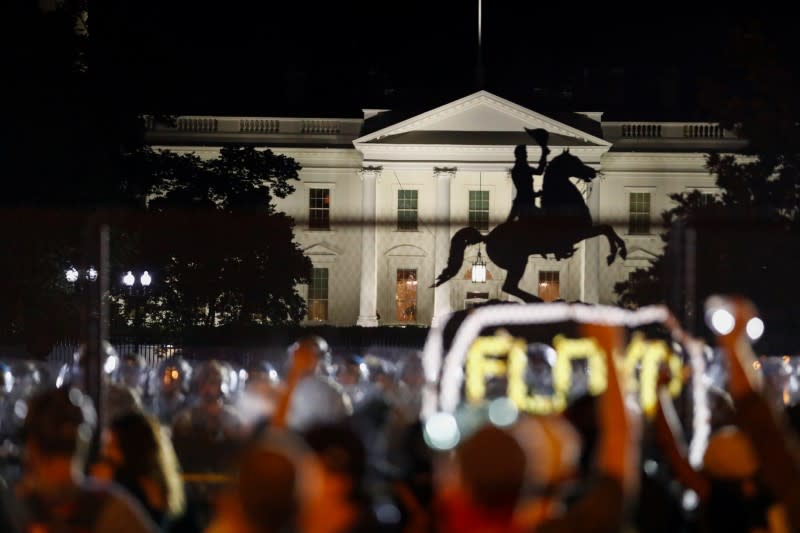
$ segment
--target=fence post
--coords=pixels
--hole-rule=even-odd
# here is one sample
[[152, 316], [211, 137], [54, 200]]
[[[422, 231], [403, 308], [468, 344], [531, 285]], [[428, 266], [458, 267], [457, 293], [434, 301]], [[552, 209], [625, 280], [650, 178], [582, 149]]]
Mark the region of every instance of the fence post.
[[[108, 340], [108, 318], [107, 297], [109, 290], [109, 226], [100, 222], [96, 214], [90, 218], [85, 228], [83, 239], [83, 253], [86, 265], [97, 265], [98, 276], [97, 283], [88, 283], [87, 298], [84, 304], [84, 316], [82, 331], [82, 342], [85, 347], [84, 356], [80, 362], [85, 378], [84, 389], [94, 403], [99, 427], [103, 424], [105, 412], [103, 388], [103, 380], [105, 357], [104, 341]], [[97, 453], [100, 430], [93, 434], [92, 452]]]

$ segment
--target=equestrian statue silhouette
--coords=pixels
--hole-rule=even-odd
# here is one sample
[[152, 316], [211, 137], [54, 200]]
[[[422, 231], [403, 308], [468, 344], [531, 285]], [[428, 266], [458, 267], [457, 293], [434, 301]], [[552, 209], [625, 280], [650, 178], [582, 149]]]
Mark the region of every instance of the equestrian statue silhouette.
[[[540, 298], [519, 288], [519, 283], [525, 271], [529, 256], [553, 254], [559, 260], [571, 257], [577, 249], [573, 246], [586, 239], [601, 235], [607, 238], [611, 250], [606, 262], [611, 265], [618, 255], [624, 259], [627, 254], [625, 243], [609, 225], [593, 225], [591, 215], [579, 190], [570, 180], [571, 176], [588, 183], [597, 177], [596, 171], [566, 149], [547, 163], [547, 132], [541, 129], [531, 130], [525, 128], [543, 149], [538, 170], [527, 166], [527, 154], [523, 144], [515, 148], [516, 162], [512, 172], [512, 178], [517, 188], [517, 196], [508, 219], [497, 226], [485, 236], [474, 227], [466, 227], [459, 230], [452, 236], [448, 264], [435, 280], [433, 287], [441, 285], [454, 277], [462, 267], [466, 246], [485, 242], [487, 254], [493, 263], [508, 271], [502, 290], [527, 302], [539, 302]], [[543, 185], [541, 192], [533, 193], [532, 174], [540, 174], [544, 167]], [[541, 197], [541, 209], [532, 202], [535, 197]]]

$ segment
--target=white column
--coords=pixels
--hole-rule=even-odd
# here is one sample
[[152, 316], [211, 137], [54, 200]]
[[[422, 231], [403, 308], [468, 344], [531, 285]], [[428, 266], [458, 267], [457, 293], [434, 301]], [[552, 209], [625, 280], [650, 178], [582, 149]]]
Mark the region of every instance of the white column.
[[[452, 179], [455, 175], [456, 168], [434, 168], [434, 179], [436, 184], [435, 213], [436, 226], [435, 228], [434, 275], [438, 276], [447, 265], [450, 243], [450, 204], [451, 200], [450, 193]], [[434, 289], [434, 308], [432, 322], [434, 326], [438, 324], [440, 320], [451, 312], [450, 297], [450, 284], [447, 282]]]
[[381, 167], [366, 167], [361, 170], [362, 217], [361, 283], [360, 290], [360, 305], [357, 325], [367, 327], [377, 327], [378, 323], [376, 307], [377, 303], [377, 262], [376, 199], [376, 182], [381, 171]]

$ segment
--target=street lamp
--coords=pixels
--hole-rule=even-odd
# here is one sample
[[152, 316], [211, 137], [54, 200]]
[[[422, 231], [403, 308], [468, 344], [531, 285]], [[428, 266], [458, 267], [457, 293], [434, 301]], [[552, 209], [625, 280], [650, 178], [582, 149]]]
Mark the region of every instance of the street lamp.
[[88, 281], [93, 282], [97, 281], [98, 275], [98, 271], [92, 266], [91, 266], [83, 272], [79, 270], [74, 266], [70, 266], [70, 267], [64, 271], [66, 281], [72, 284], [77, 283], [80, 279], [82, 274]]
[[[137, 277], [132, 270], [128, 270], [122, 277], [122, 282], [128, 289], [131, 300], [130, 302], [133, 312], [133, 324], [136, 329], [140, 328], [142, 324], [139, 322], [142, 318], [141, 313], [141, 306], [146, 298], [146, 291], [152, 283], [153, 279], [150, 273], [146, 269], [138, 276], [138, 282], [142, 290], [134, 290], [137, 284]], [[137, 339], [137, 353], [139, 350], [139, 344]]]
[[[127, 273], [123, 276], [122, 281], [124, 285], [131, 289], [132, 289], [136, 282], [136, 277], [132, 271], [127, 271]], [[152, 282], [152, 277], [146, 269], [139, 278], [139, 282], [141, 286], [146, 288], [150, 286]]]

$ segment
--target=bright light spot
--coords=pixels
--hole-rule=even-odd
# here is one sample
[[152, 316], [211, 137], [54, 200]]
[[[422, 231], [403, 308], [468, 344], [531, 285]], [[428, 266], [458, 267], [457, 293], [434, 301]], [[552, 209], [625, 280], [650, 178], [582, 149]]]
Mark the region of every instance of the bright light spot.
[[148, 272], [149, 271], [144, 271], [140, 278], [140, 282], [142, 286], [146, 287], [150, 285], [152, 281], [152, 278]]
[[501, 427], [506, 427], [511, 425], [517, 420], [518, 414], [518, 410], [514, 403], [509, 398], [497, 398], [489, 403], [488, 414], [490, 422], [496, 426]]
[[91, 281], [93, 282], [97, 280], [98, 274], [97, 270], [95, 268], [91, 267], [87, 270], [87, 278]]
[[471, 281], [475, 283], [486, 283], [486, 266], [483, 264], [474, 264], [472, 267], [471, 277]]
[[655, 475], [658, 470], [658, 463], [651, 459], [649, 459], [644, 462], [643, 468], [646, 474], [650, 476]]
[[711, 327], [717, 334], [726, 335], [732, 331], [735, 325], [735, 320], [733, 315], [726, 309], [717, 309], [712, 312], [710, 322]]
[[135, 278], [131, 271], [128, 271], [126, 275], [122, 277], [122, 281], [126, 286], [131, 287], [133, 286], [135, 282]]
[[114, 355], [107, 357], [103, 368], [106, 374], [110, 374], [114, 372], [117, 368], [119, 363], [118, 357]]
[[452, 414], [439, 412], [433, 415], [425, 422], [424, 435], [426, 443], [432, 448], [439, 450], [448, 450], [454, 448], [458, 443], [460, 439], [460, 432], [456, 420]]
[[756, 370], [757, 370], [761, 369], [761, 365], [762, 366], [760, 361], [754, 361], [752, 364], [753, 368]]
[[765, 326], [763, 320], [758, 317], [753, 317], [747, 322], [746, 327], [746, 332], [749, 338], [753, 341], [757, 340], [764, 334]]
[[65, 275], [66, 279], [68, 282], [73, 283], [77, 282], [77, 281], [79, 277], [79, 273], [77, 269], [73, 267], [71, 267], [71, 268], [65, 271]]
[[69, 399], [72, 404], [79, 407], [83, 404], [84, 399], [83, 395], [80, 390], [76, 388], [71, 388], [68, 394]]
[[684, 492], [682, 500], [682, 505], [685, 510], [690, 511], [695, 510], [699, 503], [699, 499], [697, 493], [690, 489]]
[[18, 419], [23, 420], [26, 418], [28, 410], [26, 402], [21, 399], [15, 402], [14, 407], [14, 414]]

